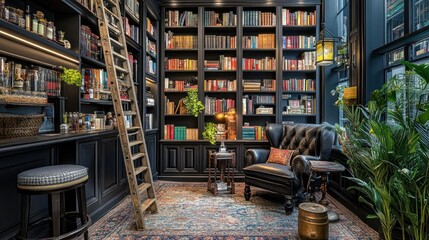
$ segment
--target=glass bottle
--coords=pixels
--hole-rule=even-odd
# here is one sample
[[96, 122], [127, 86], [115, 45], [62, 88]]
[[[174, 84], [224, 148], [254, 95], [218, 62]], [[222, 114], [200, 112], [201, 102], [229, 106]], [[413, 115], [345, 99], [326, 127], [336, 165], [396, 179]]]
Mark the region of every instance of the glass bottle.
[[53, 23], [54, 22], [50, 21], [47, 23], [46, 32], [46, 36], [49, 40], [53, 40], [54, 39], [53, 32]]
[[16, 10], [17, 16], [17, 22], [19, 27], [25, 28], [26, 27], [25, 23], [26, 24], [24, 15], [24, 11], [22, 9], [18, 9]]
[[32, 25], [32, 29], [30, 30], [34, 33], [37, 33], [38, 31], [38, 20], [35, 13], [34, 15], [33, 13]]
[[8, 12], [8, 21], [12, 23], [17, 24], [17, 19], [16, 8], [14, 8], [9, 6], [7, 7], [9, 11]]
[[6, 87], [5, 81], [6, 77], [5, 78], [6, 72], [6, 58], [2, 57], [0, 57], [0, 86], [2, 87]]
[[0, 0], [0, 18], [4, 18], [4, 13], [5, 5], [4, 7], [5, 3], [5, 0]]
[[46, 19], [42, 18], [38, 20], [38, 31], [37, 33], [42, 36], [45, 36], [45, 30], [46, 26], [45, 24], [45, 20]]
[[31, 31], [31, 20], [30, 7], [28, 4], [26, 7], [25, 22], [25, 28], [27, 31]]

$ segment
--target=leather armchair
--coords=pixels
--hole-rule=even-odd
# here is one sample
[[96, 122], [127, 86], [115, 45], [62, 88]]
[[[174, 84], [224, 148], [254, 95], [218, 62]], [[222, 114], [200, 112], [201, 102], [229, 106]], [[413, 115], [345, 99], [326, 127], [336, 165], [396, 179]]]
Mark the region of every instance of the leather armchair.
[[285, 210], [287, 214], [292, 213], [294, 205], [295, 196], [304, 191], [304, 183], [310, 173], [311, 173], [309, 160], [329, 160], [330, 153], [334, 142], [335, 136], [333, 132], [324, 129], [323, 125], [315, 124], [268, 124], [266, 127], [266, 134], [271, 146], [277, 148], [294, 150], [291, 160], [290, 166], [272, 163], [266, 163], [270, 154], [270, 150], [266, 149], [248, 149], [245, 155], [246, 166], [243, 170], [245, 177], [245, 199], [250, 200], [251, 193], [250, 186], [253, 186], [265, 189], [285, 195]]

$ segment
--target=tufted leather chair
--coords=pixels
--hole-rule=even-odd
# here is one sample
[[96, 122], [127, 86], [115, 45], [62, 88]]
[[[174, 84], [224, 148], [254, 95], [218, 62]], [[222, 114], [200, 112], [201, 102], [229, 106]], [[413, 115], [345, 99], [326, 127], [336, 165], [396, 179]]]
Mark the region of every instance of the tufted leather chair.
[[304, 191], [304, 180], [310, 173], [310, 164], [309, 160], [329, 160], [330, 153], [334, 142], [335, 134], [323, 128], [323, 125], [313, 124], [272, 124], [266, 125], [266, 135], [272, 147], [291, 150], [294, 150], [291, 160], [291, 165], [287, 166], [273, 163], [266, 163], [270, 154], [270, 150], [266, 149], [248, 149], [245, 154], [246, 158], [246, 166], [243, 170], [245, 177], [245, 199], [249, 201], [251, 194], [250, 185], [265, 189], [285, 195], [285, 210], [287, 214], [292, 213], [294, 205], [295, 196]]

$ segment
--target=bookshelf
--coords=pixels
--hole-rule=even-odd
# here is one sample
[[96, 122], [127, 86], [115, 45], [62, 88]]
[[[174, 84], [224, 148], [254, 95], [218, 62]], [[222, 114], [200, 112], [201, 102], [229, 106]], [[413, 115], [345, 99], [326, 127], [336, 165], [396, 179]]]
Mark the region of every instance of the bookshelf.
[[[244, 153], [246, 148], [270, 148], [264, 133], [265, 124], [275, 122], [279, 123], [288, 121], [310, 123], [319, 123], [319, 73], [314, 64], [314, 45], [318, 36], [320, 3], [310, 2], [259, 7], [252, 4], [235, 4], [218, 6], [210, 4], [174, 6], [170, 5], [162, 6], [161, 42], [160, 93], [161, 98], [160, 129], [160, 170], [162, 179], [179, 179], [185, 176], [206, 175], [208, 170], [204, 164], [207, 158], [207, 151], [216, 148], [203, 139], [202, 133], [207, 122], [218, 122], [214, 115], [219, 112], [225, 112], [230, 108], [236, 108], [236, 133], [232, 139], [225, 135], [227, 147], [237, 152], [237, 159], [244, 159]], [[205, 110], [197, 118], [185, 113], [178, 105], [190, 88], [197, 88], [199, 100], [205, 105]], [[306, 17], [308, 23], [298, 25], [294, 22], [286, 24], [285, 13], [289, 10], [287, 16], [291, 18], [299, 13], [302, 20]], [[294, 108], [286, 113], [287, 105], [295, 106], [302, 103], [306, 112], [299, 112]], [[239, 175], [244, 164], [241, 161], [237, 169]], [[197, 135], [189, 133], [188, 129], [198, 131]], [[285, 68], [286, 63], [297, 67]], [[192, 25], [196, 18], [199, 25]]]

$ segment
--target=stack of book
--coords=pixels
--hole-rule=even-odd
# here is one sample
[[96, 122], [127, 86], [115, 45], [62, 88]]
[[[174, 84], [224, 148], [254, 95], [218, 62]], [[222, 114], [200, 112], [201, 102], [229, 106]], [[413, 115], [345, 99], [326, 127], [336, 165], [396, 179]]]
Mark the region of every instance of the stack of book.
[[265, 127], [261, 126], [243, 126], [242, 129], [242, 139], [245, 140], [266, 140]]
[[198, 140], [198, 129], [196, 128], [188, 128], [185, 126], [176, 126], [173, 124], [166, 124], [164, 127], [164, 139], [169, 140]]

